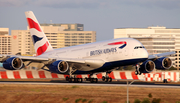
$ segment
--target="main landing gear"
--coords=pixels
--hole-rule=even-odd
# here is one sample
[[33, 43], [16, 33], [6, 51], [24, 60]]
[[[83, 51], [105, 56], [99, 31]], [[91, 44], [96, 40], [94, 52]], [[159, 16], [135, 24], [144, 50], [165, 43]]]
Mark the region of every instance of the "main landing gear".
[[98, 79], [97, 78], [93, 78], [89, 77], [88, 79], [86, 76], [85, 80], [88, 81], [90, 81], [92, 83], [97, 83], [98, 81]]
[[[72, 83], [82, 83], [83, 82], [83, 78], [77, 78], [76, 76], [72, 77], [66, 76], [66, 81], [69, 81], [70, 83], [74, 82]], [[92, 83], [97, 83], [98, 81], [98, 79], [96, 78], [90, 77], [93, 75], [91, 75], [87, 78], [86, 76], [85, 81], [90, 81]]]
[[141, 72], [139, 71], [140, 65], [138, 64], [137, 63], [136, 68], [135, 74], [137, 75], [141, 75]]
[[[83, 82], [83, 78], [79, 78], [75, 76], [74, 77], [70, 76], [66, 76], [66, 81], [69, 81], [71, 83], [82, 83]], [[89, 75], [88, 79], [87, 76], [84, 80], [86, 81], [90, 81], [92, 83], [97, 83], [98, 82], [98, 78], [91, 77], [92, 75], [93, 74]], [[107, 82], [112, 82], [112, 78], [108, 76], [108, 74], [107, 72], [105, 76], [102, 76], [102, 81]]]
[[102, 76], [102, 81], [108, 82], [112, 82], [112, 78], [107, 75], [111, 73], [112, 72], [106, 72], [106, 75], [104, 76]]
[[[74, 77], [72, 76], [73, 74], [77, 69], [74, 67], [70, 67], [69, 74], [69, 76], [66, 76], [66, 81], [77, 83], [82, 83], [83, 82], [83, 78], [79, 78], [74, 75]], [[85, 79], [86, 81], [90, 81], [92, 83], [97, 83], [98, 81], [98, 79], [96, 78], [92, 78], [90, 77], [94, 74], [90, 74], [89, 78], [86, 77]]]
[[[83, 78], [80, 78], [75, 75], [74, 74], [74, 78], [73, 75], [72, 77], [73, 73], [78, 69], [70, 67], [69, 76], [66, 76], [66, 81], [69, 81], [71, 84], [71, 82], [78, 83], [82, 83], [83, 81]], [[111, 73], [111, 71], [108, 71], [108, 73], [107, 71], [105, 76], [102, 76], [102, 81], [108, 82], [112, 82], [112, 78], [107, 75]], [[98, 82], [98, 78], [95, 78], [91, 76], [94, 74], [90, 74], [88, 78], [86, 77], [84, 80], [86, 81], [90, 81], [92, 83], [97, 83]]]
[[75, 74], [73, 78], [72, 74], [77, 70], [75, 67], [70, 67], [69, 72], [69, 76], [66, 76], [66, 81], [69, 81], [71, 84], [71, 82], [78, 83], [82, 83], [83, 81], [83, 79], [81, 78], [76, 77], [76, 76]]
[[83, 79], [82, 78], [70, 77], [66, 76], [66, 81], [69, 81], [70, 83], [74, 82], [72, 83], [82, 83], [83, 81]]

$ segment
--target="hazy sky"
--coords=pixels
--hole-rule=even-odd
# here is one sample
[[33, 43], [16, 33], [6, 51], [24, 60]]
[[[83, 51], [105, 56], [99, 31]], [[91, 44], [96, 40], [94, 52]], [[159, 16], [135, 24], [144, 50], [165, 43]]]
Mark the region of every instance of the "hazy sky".
[[26, 30], [27, 26], [27, 23], [24, 12], [32, 10], [40, 23], [50, 23], [50, 20], [52, 20], [52, 23], [79, 23], [84, 24], [84, 31], [97, 31], [97, 41], [111, 39], [113, 38], [114, 30], [116, 28], [125, 28], [129, 27], [140, 28], [146, 28], [149, 26], [165, 26], [168, 28], [180, 28], [180, 0], [0, 0], [0, 27], [6, 27], [11, 29], [9, 30]]

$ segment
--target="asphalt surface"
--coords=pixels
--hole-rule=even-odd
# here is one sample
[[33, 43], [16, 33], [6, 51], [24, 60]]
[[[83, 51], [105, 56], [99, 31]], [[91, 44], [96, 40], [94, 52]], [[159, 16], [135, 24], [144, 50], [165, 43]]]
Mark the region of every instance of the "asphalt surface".
[[[97, 83], [91, 83], [87, 82], [79, 83], [70, 83], [66, 81], [62, 80], [61, 81], [59, 80], [53, 80], [51, 81], [0, 81], [0, 84], [10, 84], [8, 85], [15, 84], [21, 84], [19, 85], [24, 84], [39, 85], [71, 85], [86, 86], [127, 86], [127, 82], [126, 81], [121, 81], [105, 82], [100, 81]], [[143, 82], [135, 81], [130, 85], [128, 86], [135, 87], [141, 87], [156, 88], [180, 88], [180, 84], [164, 83], [159, 83], [147, 82]], [[130, 82], [130, 81], [128, 82], [129, 84]]]

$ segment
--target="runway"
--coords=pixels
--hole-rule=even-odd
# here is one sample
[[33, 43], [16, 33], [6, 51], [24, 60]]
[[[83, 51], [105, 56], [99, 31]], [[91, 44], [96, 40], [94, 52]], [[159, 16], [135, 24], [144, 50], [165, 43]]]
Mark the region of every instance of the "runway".
[[[111, 82], [109, 83], [105, 82], [91, 83], [87, 82], [79, 83], [69, 83], [65, 81], [54, 80], [54, 81], [45, 82], [43, 81], [0, 81], [0, 84], [7, 84], [12, 85], [10, 84], [14, 85], [13, 84], [27, 85], [25, 84], [30, 85], [68, 85], [83, 86], [127, 86], [127, 82], [123, 81], [124, 82]], [[136, 83], [136, 81], [130, 85], [128, 86], [133, 87], [140, 87], [155, 88], [180, 88], [180, 84], [175, 84], [169, 83], [163, 84], [165, 83], [161, 83], [145, 82], [141, 82], [137, 81]], [[128, 83], [130, 83], [129, 81]]]

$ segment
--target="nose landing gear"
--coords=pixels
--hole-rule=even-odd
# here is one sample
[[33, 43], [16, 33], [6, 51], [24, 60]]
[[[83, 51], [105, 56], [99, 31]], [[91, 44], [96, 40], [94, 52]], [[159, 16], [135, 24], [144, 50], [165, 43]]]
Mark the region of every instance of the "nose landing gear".
[[136, 66], [135, 74], [137, 75], [141, 75], [140, 69], [139, 71], [140, 65], [138, 63]]

